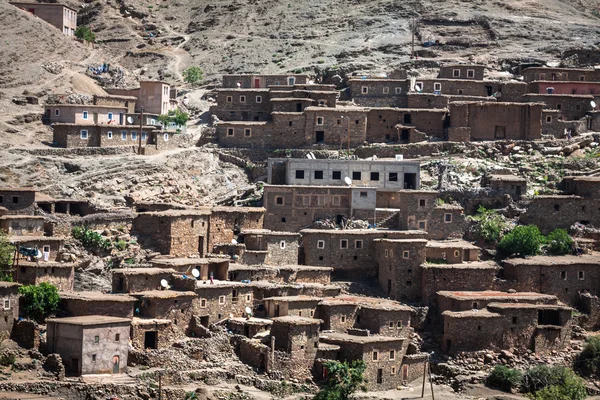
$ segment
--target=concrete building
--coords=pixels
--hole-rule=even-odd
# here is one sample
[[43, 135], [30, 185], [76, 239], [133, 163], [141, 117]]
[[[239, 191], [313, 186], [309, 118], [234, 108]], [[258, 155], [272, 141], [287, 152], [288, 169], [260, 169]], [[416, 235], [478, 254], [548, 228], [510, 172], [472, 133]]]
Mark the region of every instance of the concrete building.
[[44, 3], [22, 2], [11, 2], [9, 3], [32, 14], [47, 22], [60, 30], [65, 35], [73, 37], [77, 26], [77, 10], [74, 9], [66, 5], [58, 3]]
[[143, 107], [144, 114], [152, 114], [156, 116], [163, 114], [167, 114], [168, 112], [177, 108], [177, 93], [176, 89], [171, 87], [168, 83], [160, 81], [139, 81], [139, 88], [129, 89], [105, 89], [109, 94], [119, 96], [129, 96], [137, 98], [135, 112], [140, 112]]
[[365, 160], [301, 159], [286, 158], [288, 159], [268, 159], [268, 184], [319, 186], [347, 186], [345, 180], [346, 176], [352, 180], [352, 185], [356, 187], [374, 187], [378, 190], [391, 191], [402, 189], [420, 189], [420, 163], [413, 161], [398, 161], [391, 159]]
[[272, 75], [252, 74], [228, 74], [223, 76], [223, 88], [268, 88], [271, 86], [284, 86], [305, 85], [309, 83], [309, 76], [305, 74], [276, 74]]
[[47, 319], [47, 345], [49, 353], [55, 353], [60, 354], [67, 371], [75, 375], [98, 374], [116, 374], [123, 373], [127, 365], [129, 336], [131, 323], [130, 319], [97, 315]]

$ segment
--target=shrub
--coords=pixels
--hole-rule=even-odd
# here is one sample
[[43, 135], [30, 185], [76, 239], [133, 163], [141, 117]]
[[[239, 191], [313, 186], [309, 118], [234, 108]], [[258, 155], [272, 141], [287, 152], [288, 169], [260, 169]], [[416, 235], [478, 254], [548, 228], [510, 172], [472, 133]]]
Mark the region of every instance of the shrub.
[[111, 245], [110, 240], [102, 238], [102, 235], [97, 232], [92, 231], [85, 227], [73, 227], [72, 234], [75, 239], [79, 240], [84, 247], [89, 250], [98, 249], [106, 250], [110, 249]]
[[470, 220], [476, 223], [474, 230], [475, 234], [483, 239], [488, 243], [495, 244], [499, 242], [503, 234], [508, 228], [508, 224], [505, 217], [496, 213], [494, 210], [488, 210], [484, 207], [480, 205], [475, 216], [470, 217]]
[[5, 353], [0, 356], [0, 365], [3, 366], [9, 366], [15, 364], [16, 360], [16, 355], [12, 353]]
[[30, 317], [38, 322], [43, 323], [47, 317], [58, 309], [60, 298], [57, 288], [54, 286], [45, 282], [43, 282], [38, 285], [21, 286], [19, 289], [24, 307]]
[[117, 250], [121, 251], [125, 250], [127, 246], [127, 242], [123, 240], [118, 240], [114, 245], [114, 246]]
[[522, 377], [522, 373], [516, 369], [512, 369], [502, 365], [496, 365], [489, 375], [486, 380], [486, 384], [491, 387], [499, 389], [503, 391], [509, 392], [513, 389], [519, 387]]
[[576, 400], [585, 399], [586, 395], [586, 390], [582, 379], [577, 376], [571, 369], [563, 366], [559, 366], [549, 367], [545, 365], [541, 365], [530, 369], [524, 374], [522, 384], [522, 390], [528, 394], [529, 399], [542, 400]]
[[12, 264], [15, 248], [12, 244], [8, 241], [6, 233], [2, 230], [0, 230], [0, 266], [8, 266]]
[[343, 362], [331, 361], [325, 362], [324, 366], [328, 372], [328, 376], [327, 381], [323, 388], [317, 393], [313, 400], [346, 400], [352, 397], [353, 393], [359, 390], [366, 390], [364, 383], [364, 373], [367, 365], [361, 360], [356, 360], [351, 362]]
[[518, 255], [522, 257], [532, 255], [538, 254], [540, 250], [540, 245], [544, 242], [544, 237], [536, 226], [532, 225], [526, 226], [518, 226], [504, 236], [498, 246], [498, 250], [505, 256]]
[[174, 123], [178, 126], [185, 126], [189, 119], [189, 115], [187, 113], [183, 112], [178, 109], [174, 110], [171, 110], [166, 114], [159, 115], [158, 119], [162, 124], [165, 129], [170, 123]]
[[197, 66], [193, 66], [186, 69], [182, 72], [183, 77], [185, 82], [194, 85], [201, 83], [203, 79], [203, 72], [201, 68]]
[[600, 377], [600, 336], [589, 337], [584, 348], [577, 358], [575, 365], [578, 371], [585, 376], [591, 376]]
[[546, 240], [548, 244], [548, 252], [554, 255], [558, 255], [573, 254], [573, 244], [574, 242], [565, 229], [556, 229], [548, 235]]
[[82, 25], [78, 26], [74, 33], [77, 38], [88, 42], [95, 42], [96, 36], [95, 38], [95, 34], [92, 31], [89, 26], [85, 25]]

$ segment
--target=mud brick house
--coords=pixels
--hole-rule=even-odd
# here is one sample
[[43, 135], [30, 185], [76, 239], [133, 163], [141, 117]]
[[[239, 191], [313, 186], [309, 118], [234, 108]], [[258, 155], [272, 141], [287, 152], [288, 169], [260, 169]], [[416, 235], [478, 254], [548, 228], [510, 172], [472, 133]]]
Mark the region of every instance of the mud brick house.
[[229, 259], [220, 257], [200, 258], [165, 258], [157, 257], [150, 261], [150, 264], [154, 267], [161, 269], [168, 269], [191, 276], [192, 276], [192, 270], [196, 269], [200, 272], [199, 279], [204, 280], [209, 280], [212, 273], [213, 279], [222, 280], [226, 280], [228, 275]]
[[313, 283], [293, 283], [295, 284], [286, 283], [282, 284], [263, 281], [255, 281], [247, 285], [253, 289], [253, 298], [257, 301], [270, 297], [296, 296], [301, 295], [316, 297], [333, 297], [339, 295], [341, 291], [339, 286], [329, 284]]
[[267, 229], [253, 229], [240, 232], [239, 241], [245, 245], [245, 249], [241, 255], [240, 262], [250, 265], [266, 264], [271, 265], [298, 264], [298, 255], [300, 234], [296, 233], [271, 231]]
[[266, 313], [269, 318], [288, 316], [308, 317], [311, 318], [315, 317], [317, 306], [321, 300], [319, 297], [301, 296], [272, 297], [264, 298], [263, 301]]
[[352, 179], [352, 185], [357, 186], [374, 187], [378, 190], [391, 191], [402, 189], [420, 189], [420, 163], [413, 161], [397, 161], [393, 159], [361, 160], [306, 159], [294, 158], [268, 159], [268, 176], [267, 180], [269, 184], [285, 185], [328, 186], [346, 186], [345, 177]]
[[164, 280], [170, 281], [171, 277], [175, 272], [175, 270], [168, 268], [120, 268], [112, 270], [112, 293], [135, 293], [156, 290], [160, 290], [161, 286], [161, 280], [166, 279]]
[[209, 209], [201, 209], [193, 210], [171, 210], [156, 212], [149, 212], [139, 213], [133, 223], [133, 230], [138, 236], [141, 243], [147, 243], [162, 254], [183, 257], [195, 254], [202, 256], [207, 252], [209, 218], [211, 213]]
[[19, 261], [13, 268], [13, 280], [24, 285], [37, 285], [42, 282], [45, 282], [56, 286], [59, 291], [72, 291], [74, 286], [75, 271], [75, 264], [70, 262], [41, 262]]
[[251, 266], [240, 264], [230, 264], [229, 273], [229, 280], [238, 282], [243, 280], [258, 281], [265, 281], [284, 283], [313, 283], [330, 284], [330, 276], [333, 269], [328, 267], [320, 267], [300, 265], [283, 265], [273, 266], [269, 265]]
[[174, 340], [180, 339], [184, 337], [182, 333], [173, 329], [173, 321], [169, 319], [143, 318], [134, 317], [131, 322], [131, 343], [134, 348], [142, 350], [153, 349], [165, 349], [171, 347]]
[[556, 116], [557, 119], [569, 121], [578, 120], [585, 117], [587, 112], [592, 111], [591, 103], [594, 99], [594, 96], [590, 95], [562, 94], [527, 94], [523, 96], [523, 101], [535, 103], [544, 103], [545, 105], [544, 110], [555, 110], [559, 112]]
[[412, 143], [423, 141], [429, 138], [435, 138], [442, 139], [448, 113], [448, 108], [442, 107], [441, 109], [431, 108], [372, 108], [368, 111], [367, 120], [367, 128], [366, 139], [368, 143], [379, 142]]
[[266, 335], [270, 333], [270, 328], [273, 322], [269, 319], [265, 319], [259, 318], [252, 317], [248, 318], [230, 318], [228, 321], [228, 328], [235, 334], [242, 335], [249, 338], [253, 338], [257, 335]]
[[564, 68], [536, 67], [532, 67], [524, 70], [522, 74], [525, 82], [543, 81], [562, 82], [600, 82], [600, 70], [592, 69]]
[[553, 230], [559, 228], [567, 229], [575, 223], [596, 226], [600, 225], [600, 210], [597, 206], [597, 198], [591, 197], [584, 197], [572, 195], [539, 195], [532, 198], [530, 203], [525, 212], [521, 214], [521, 222], [524, 224], [532, 224], [537, 226], [543, 234], [547, 234]]
[[10, 337], [15, 321], [19, 316], [19, 297], [20, 299], [19, 290], [20, 284], [12, 282], [0, 282], [0, 299], [1, 303], [0, 314], [0, 333], [4, 334], [8, 337]]
[[365, 362], [366, 368], [364, 375], [367, 381], [366, 385], [369, 390], [386, 390], [395, 389], [406, 382], [403, 378], [402, 363], [403, 358], [406, 353], [408, 342], [407, 338], [381, 336], [377, 335], [373, 336], [357, 336], [341, 333], [322, 333], [320, 337], [320, 341], [326, 343], [340, 346], [339, 357], [339, 361], [348, 361], [361, 360]]
[[248, 89], [227, 88], [215, 90], [217, 105], [211, 107], [210, 112], [221, 121], [267, 121], [271, 119], [272, 105], [270, 99], [270, 90], [266, 88], [262, 89], [258, 88]]
[[515, 289], [521, 291], [534, 291], [556, 296], [559, 300], [569, 305], [575, 306], [579, 300], [579, 293], [587, 292], [593, 295], [600, 295], [600, 272], [597, 267], [600, 262], [600, 256], [595, 253], [591, 255], [575, 256], [539, 256], [523, 259], [510, 259], [503, 262], [504, 279], [512, 283]]
[[356, 147], [363, 144], [367, 139], [366, 135], [367, 129], [367, 109], [361, 107], [349, 106], [339, 106], [334, 108], [326, 107], [311, 107], [304, 108], [305, 120], [305, 145], [318, 144], [320, 143], [330, 145], [339, 146], [344, 148], [351, 147]]
[[305, 229], [300, 232], [302, 236], [302, 245], [305, 264], [309, 265], [330, 267], [334, 269], [334, 275], [339, 276], [359, 275], [366, 276], [377, 276], [378, 268], [375, 261], [377, 248], [373, 240], [382, 238], [395, 239], [416, 239], [425, 237], [426, 233], [422, 231], [398, 231], [383, 229], [344, 229], [340, 230], [324, 229]]
[[378, 278], [380, 286], [387, 294], [391, 299], [401, 299], [418, 300], [421, 296], [421, 266], [425, 261], [427, 240], [422, 238], [398, 239], [380, 238], [374, 240], [374, 250], [373, 255], [377, 261], [378, 269]]
[[208, 251], [213, 253], [215, 244], [231, 243], [231, 239], [237, 239], [237, 235], [243, 230], [254, 229], [259, 229], [263, 227], [264, 220], [265, 208], [261, 207], [221, 207], [212, 207], [209, 225]]
[[56, 123], [66, 124], [87, 125], [101, 125], [122, 126], [127, 125], [126, 116], [134, 111], [136, 103], [136, 98], [129, 96], [94, 96], [93, 100], [91, 104], [71, 104], [61, 103], [62, 100], [58, 97], [55, 102], [46, 103], [44, 107], [44, 116], [43, 121], [52, 125]]
[[[139, 134], [139, 126], [127, 125], [92, 125], [61, 123], [55, 123], [52, 125], [53, 133], [53, 142], [56, 146], [64, 148], [98, 147], [121, 146], [132, 146], [137, 148], [140, 139]], [[142, 126], [141, 139], [142, 146], [145, 146], [156, 143], [152, 140], [153, 131], [158, 127], [152, 126]]]
[[437, 307], [440, 313], [447, 311], [452, 311], [456, 312], [483, 309], [485, 309], [489, 303], [512, 303], [527, 304], [554, 305], [558, 304], [558, 300], [556, 296], [531, 292], [518, 292], [514, 291], [506, 292], [487, 290], [489, 291], [441, 291], [437, 292]]
[[454, 239], [456, 240], [434, 241], [429, 241], [426, 246], [426, 258], [427, 262], [442, 262], [450, 264], [456, 264], [466, 262], [479, 261], [479, 256], [481, 252], [480, 248], [462, 239]]
[[[408, 95], [408, 108], [413, 109], [429, 109], [433, 111], [433, 109], [438, 112], [445, 109], [447, 114], [450, 102], [471, 101], [478, 101], [495, 102], [499, 100], [495, 97], [483, 97], [475, 95], [472, 96], [460, 94], [440, 94], [432, 93], [410, 92]], [[525, 84], [523, 88], [527, 88]], [[443, 121], [447, 122], [447, 118]]]
[[438, 78], [453, 79], [479, 80], [480, 81], [484, 79], [485, 67], [484, 65], [468, 64], [447, 64], [440, 66]]
[[350, 78], [348, 83], [353, 101], [357, 104], [364, 107], [407, 107], [406, 95], [409, 91], [409, 81], [405, 79], [371, 78], [360, 79], [358, 78]]
[[314, 362], [319, 340], [319, 327], [322, 320], [310, 318], [294, 316], [285, 316], [272, 319], [273, 323], [271, 327], [271, 335], [275, 340], [275, 349], [289, 354], [292, 358], [300, 360], [305, 360], [307, 368], [310, 368]]
[[44, 226], [45, 218], [40, 216], [22, 215], [4, 215], [0, 217], [0, 229], [10, 236], [44, 236]]
[[[442, 350], [451, 354], [464, 351], [468, 352], [489, 349], [512, 349], [531, 350], [538, 353], [554, 350], [559, 350], [569, 345], [571, 336], [571, 320], [572, 308], [559, 304], [555, 300], [541, 299], [546, 303], [530, 302], [519, 302], [509, 298], [509, 302], [503, 302], [502, 297], [510, 297], [500, 295], [497, 302], [488, 302], [485, 307], [461, 311], [442, 311], [443, 327]], [[469, 292], [464, 294], [458, 293], [450, 297], [458, 297], [459, 301], [473, 293]], [[496, 296], [487, 294], [481, 298], [487, 300]]]
[[431, 303], [436, 301], [436, 293], [439, 291], [460, 291], [469, 290], [473, 291], [493, 289], [496, 284], [497, 276], [500, 270], [499, 266], [492, 262], [467, 262], [469, 263], [451, 264], [438, 264], [426, 263], [421, 266], [422, 275], [421, 278], [421, 288], [422, 292], [421, 297], [423, 301]]
[[484, 179], [484, 184], [493, 190], [502, 193], [510, 195], [513, 200], [519, 200], [523, 195], [527, 194], [527, 180], [528, 179], [512, 175], [490, 175]]
[[36, 193], [35, 189], [29, 188], [0, 188], [0, 206], [5, 208], [7, 214], [16, 215], [33, 215], [35, 211], [35, 197]]
[[171, 87], [168, 83], [160, 81], [139, 81], [139, 88], [129, 89], [120, 89], [114, 88], [105, 90], [110, 94], [117, 96], [129, 96], [137, 98], [135, 112], [140, 112], [143, 107], [144, 114], [152, 114], [156, 116], [163, 114], [167, 114], [169, 111], [177, 108], [177, 93], [176, 89]]
[[450, 104], [450, 112], [451, 118], [448, 130], [448, 140], [457, 141], [501, 140], [505, 139], [522, 140], [535, 140], [541, 138], [542, 124], [542, 115], [543, 103], [510, 103], [504, 102], [500, 103], [486, 102], [455, 102]]
[[[59, 261], [61, 260], [61, 254], [63, 250], [63, 246], [65, 241], [65, 237], [60, 237], [32, 235], [27, 235], [23, 236], [10, 236], [9, 240], [16, 246], [28, 248], [37, 248], [42, 253], [42, 257], [38, 259], [37, 258], [28, 260], [29, 261], [36, 261], [44, 265], [50, 262]], [[23, 255], [18, 255], [19, 260], [26, 259]]]
[[528, 84], [529, 93], [542, 94], [567, 95], [591, 95], [597, 98], [600, 94], [600, 81], [591, 82], [589, 81], [545, 81], [542, 80], [538, 81], [534, 81]]
[[47, 346], [50, 353], [60, 354], [67, 371], [76, 375], [97, 374], [116, 374], [123, 373], [127, 365], [130, 328], [131, 319], [98, 315], [62, 318], [47, 319]]
[[10, 2], [12, 5], [30, 13], [47, 22], [61, 31], [64, 35], [74, 37], [77, 26], [77, 11], [67, 5], [58, 3], [47, 3], [25, 2]]
[[132, 318], [134, 313], [134, 304], [137, 299], [131, 296], [115, 294], [106, 294], [99, 292], [60, 292], [60, 311], [67, 316], [86, 316], [98, 314], [113, 317]]
[[196, 309], [195, 304], [197, 301], [197, 297], [195, 293], [190, 291], [160, 290], [144, 291], [130, 294], [137, 299], [135, 313], [136, 317], [156, 319], [166, 319], [171, 320], [174, 328], [182, 332], [187, 332], [190, 323], [194, 315]]
[[279, 231], [293, 232], [310, 226], [317, 220], [329, 219], [340, 223], [345, 219], [354, 218], [366, 220], [373, 224], [375, 218], [376, 198], [376, 188], [368, 187], [313, 186], [290, 185], [286, 186], [280, 185], [269, 185], [265, 184], [263, 202], [266, 209], [264, 228]]
[[583, 176], [579, 177], [565, 177], [561, 183], [563, 190], [566, 194], [570, 194], [585, 197], [591, 198], [596, 197], [600, 197], [600, 177], [594, 176]]
[[285, 75], [283, 74], [273, 75], [234, 74], [230, 75], [223, 75], [223, 88], [267, 88], [271, 86], [284, 86], [305, 85], [309, 83], [309, 76], [304, 74], [293, 74]]

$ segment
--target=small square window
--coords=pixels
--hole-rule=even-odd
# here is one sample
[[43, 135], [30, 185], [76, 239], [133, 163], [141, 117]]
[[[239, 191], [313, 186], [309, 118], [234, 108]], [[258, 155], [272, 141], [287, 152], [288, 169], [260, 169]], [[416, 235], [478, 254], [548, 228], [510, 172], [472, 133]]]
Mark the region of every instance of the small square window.
[[404, 259], [408, 259], [410, 256], [410, 252], [408, 251], [403, 251], [402, 256]]
[[559, 110], [563, 109], [562, 108], [562, 106], [560, 103], [556, 105], [556, 109]]
[[396, 367], [391, 367], [391, 375], [396, 375]]
[[552, 116], [546, 116], [546, 121], [547, 123], [551, 123], [552, 121]]
[[332, 179], [337, 180], [341, 180], [341, 171], [332, 171]]
[[419, 229], [422, 230], [427, 230], [427, 225], [426, 221], [419, 221], [418, 224]]
[[262, 96], [256, 96], [256, 103], [262, 103]]
[[389, 323], [389, 328], [394, 328], [394, 323], [395, 322], [391, 321]]
[[451, 223], [452, 221], [452, 214], [448, 213], [444, 214], [444, 222], [447, 223]]
[[92, 357], [92, 362], [96, 362], [97, 357], [96, 354], [93, 354]]
[[137, 133], [136, 131], [132, 131], [131, 133], [131, 137], [133, 141], [137, 140]]
[[346, 316], [341, 316], [340, 321], [342, 322], [340, 323], [345, 323], [346, 321]]
[[318, 240], [317, 243], [317, 248], [320, 249], [324, 249], [325, 247], [325, 241], [323, 240]]
[[80, 138], [83, 139], [88, 139], [88, 131], [86, 130], [81, 130], [80, 133]]
[[316, 170], [318, 171], [314, 171], [314, 179], [321, 180], [323, 179], [323, 171], [321, 170]]
[[284, 198], [280, 196], [277, 196], [275, 199], [275, 203], [278, 205], [284, 205]]
[[55, 109], [55, 116], [60, 116], [60, 110], [59, 109]]
[[113, 139], [113, 134], [110, 130], [108, 133], [107, 131], [107, 139]]
[[225, 296], [223, 295], [221, 296], [219, 296], [219, 303], [220, 305], [224, 305], [225, 303]]
[[122, 131], [121, 135], [121, 139], [123, 140], [127, 140], [127, 133], [126, 131]]
[[512, 317], [512, 323], [515, 324], [517, 323], [517, 317]]
[[361, 191], [360, 193], [360, 197], [363, 198], [364, 198], [368, 197], [368, 192]]
[[576, 110], [579, 111], [581, 110], [581, 105], [576, 105]]
[[227, 96], [226, 98], [226, 102], [228, 103], [232, 103], [232, 96]]
[[392, 182], [397, 182], [398, 180], [398, 173], [392, 172], [389, 173], [389, 178], [388, 180]]
[[340, 242], [340, 248], [343, 249], [347, 249], [348, 247], [348, 240], [346, 239], [341, 239]]
[[398, 321], [397, 324], [397, 328], [402, 328], [402, 321]]
[[204, 298], [200, 300], [200, 307], [202, 308], [206, 308], [207, 306], [207, 299]]
[[99, 342], [99, 336], [95, 336], [94, 339], [94, 343], [98, 344]]
[[389, 87], [383, 87], [383, 94], [388, 94], [389, 92]]
[[111, 112], [107, 113], [107, 119], [110, 121], [114, 120], [113, 119], [113, 114], [114, 113]]
[[9, 298], [5, 298], [4, 300], [3, 298], [3, 309], [6, 310], [10, 310], [11, 306], [10, 308], [10, 300]]
[[385, 258], [388, 258], [389, 254], [389, 253], [388, 249], [385, 249], [384, 254]]
[[338, 124], [336, 125], [341, 125], [341, 119], [337, 119], [336, 123]]
[[395, 89], [395, 93], [397, 94], [401, 94], [402, 92], [402, 88], [400, 87], [396, 87]]
[[280, 247], [281, 249], [285, 249], [286, 245], [286, 242], [284, 241], [280, 241]]
[[296, 169], [295, 174], [296, 179], [304, 179], [304, 177], [305, 171], [303, 170], [297, 170]]
[[322, 117], [317, 117], [317, 125], [323, 125], [324, 123], [324, 118]]
[[453, 69], [453, 77], [460, 77], [461, 73], [460, 75], [460, 70], [458, 69]]
[[86, 120], [87, 120], [89, 115], [88, 111], [83, 111], [83, 119]]
[[352, 174], [352, 179], [355, 180], [359, 180], [363, 179], [361, 177], [361, 172], [359, 171], [353, 171]]
[[427, 207], [426, 206], [426, 200], [424, 199], [419, 199], [419, 208]]
[[379, 181], [379, 172], [371, 172], [370, 175], [370, 180], [373, 181]]
[[578, 279], [580, 280], [584, 280], [584, 275], [585, 277], [584, 271], [578, 271]]
[[247, 96], [244, 95], [240, 96], [240, 101], [241, 103], [245, 103], [246, 101], [246, 97]]
[[378, 361], [378, 351], [373, 351], [372, 356], [372, 360], [374, 361]]
[[561, 279], [566, 280], [567, 280], [567, 272], [565, 271], [561, 271]]
[[118, 334], [115, 334], [115, 341], [120, 341], [120, 334], [116, 333]]
[[355, 249], [362, 249], [363, 245], [363, 240], [355, 240]]
[[364, 94], [368, 94], [368, 88], [369, 87], [363, 86], [361, 88], [361, 93]]
[[[389, 357], [390, 360], [395, 360], [395, 352], [394, 350], [390, 350]], [[393, 326], [393, 323], [392, 324]]]
[[227, 136], [234, 136], [234, 128], [227, 128]]
[[246, 297], [246, 302], [251, 302], [252, 298], [252, 295], [251, 294], [247, 294]]
[[441, 83], [434, 83], [434, 91], [438, 92], [441, 91]]
[[247, 137], [251, 137], [252, 132], [250, 128], [245, 128], [244, 131], [244, 136]]
[[469, 69], [471, 70], [467, 70], [467, 77], [470, 78], [474, 78], [475, 74], [475, 70]]

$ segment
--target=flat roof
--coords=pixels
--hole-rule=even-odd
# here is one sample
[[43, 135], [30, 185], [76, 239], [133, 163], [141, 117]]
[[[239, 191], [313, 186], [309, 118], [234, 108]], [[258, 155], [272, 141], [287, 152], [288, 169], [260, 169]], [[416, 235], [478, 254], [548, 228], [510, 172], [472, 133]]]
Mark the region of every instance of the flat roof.
[[334, 297], [330, 297], [324, 298], [320, 304], [323, 305], [356, 305], [362, 308], [383, 310], [392, 311], [405, 311], [412, 312], [413, 308], [411, 307], [393, 300], [372, 297], [348, 295], [341, 295]]
[[144, 297], [160, 299], [168, 299], [182, 297], [196, 297], [196, 293], [191, 291], [186, 291], [164, 290], [150, 290], [152, 291], [147, 291], [134, 293], [130, 294], [135, 297]]
[[493, 313], [486, 309], [476, 309], [472, 310], [462, 311], [457, 312], [451, 311], [444, 311], [441, 315], [455, 318], [502, 318], [503, 316], [498, 313]]
[[303, 325], [319, 325], [323, 322], [319, 319], [309, 318], [305, 317], [293, 316], [285, 316], [281, 317], [272, 318], [272, 322], [278, 322], [286, 324]]
[[130, 302], [135, 302], [137, 298], [124, 294], [108, 294], [100, 292], [86, 291], [82, 292], [68, 291], [60, 292], [60, 298], [68, 300], [73, 299], [77, 299], [87, 301], [106, 301], [121, 302], [125, 303]]
[[113, 270], [111, 272], [126, 275], [153, 275], [168, 274], [172, 274], [176, 272], [175, 270], [168, 268], [118, 268]]
[[243, 206], [239, 207], [233, 206], [214, 206], [216, 207], [212, 207], [211, 211], [214, 212], [265, 212], [267, 208], [261, 207], [257, 207]]
[[388, 343], [408, 340], [402, 337], [393, 337], [376, 335], [366, 336], [362, 336], [352, 335], [344, 333], [321, 333], [320, 338], [324, 340], [332, 340], [338, 342], [344, 342], [360, 344]]
[[263, 184], [264, 188], [274, 188], [281, 189], [285, 188], [294, 189], [305, 189], [303, 190], [312, 189], [321, 189], [344, 190], [352, 190], [350, 189], [359, 190], [365, 190], [369, 189], [374, 191], [378, 188], [369, 186], [361, 187], [354, 186], [348, 187], [349, 186], [331, 185], [328, 186], [324, 185], [285, 185]]
[[487, 305], [488, 308], [493, 309], [491, 308], [498, 309], [546, 309], [557, 310], [555, 309], [564, 310], [573, 310], [573, 308], [560, 304], [542, 304], [520, 303], [512, 303], [496, 302], [492, 302]]
[[10, 2], [8, 3], [14, 5], [35, 6], [45, 6], [62, 7], [67, 8], [77, 13], [77, 10], [67, 5], [60, 3], [48, 3], [28, 2]]
[[[249, 284], [238, 282], [221, 280], [217, 280], [213, 279], [213, 283], [210, 283], [210, 279], [204, 280], [198, 279], [196, 281], [195, 290], [204, 289], [212, 289], [230, 287], [238, 287], [249, 286]], [[189, 278], [192, 279], [194, 278]]]
[[142, 215], [162, 217], [168, 217], [191, 216], [202, 216], [211, 214], [211, 210], [209, 208], [205, 209], [176, 209], [178, 210], [173, 209], [161, 211], [155, 211], [141, 212], [137, 215]]
[[53, 318], [46, 320], [49, 322], [59, 323], [72, 325], [91, 326], [97, 325], [112, 324], [131, 323], [131, 319], [116, 317], [107, 316], [101, 315], [92, 315], [88, 316], [83, 316], [60, 318]]
[[497, 291], [438, 291], [437, 295], [444, 297], [457, 300], [476, 300], [509, 299], [517, 301], [520, 300], [557, 300], [557, 297], [553, 295], [544, 294], [533, 292], [517, 292], [513, 293]]
[[517, 182], [527, 182], [527, 179], [525, 178], [513, 175], [508, 175], [492, 174], [494, 175], [490, 175], [488, 179], [491, 181], [498, 181]]
[[0, 288], [16, 288], [21, 286], [21, 284], [16, 282], [10, 282], [0, 281]]
[[426, 248], [439, 248], [443, 249], [454, 248], [458, 248], [476, 250], [480, 250], [480, 248], [469, 242], [465, 240], [461, 239], [457, 239], [453, 240], [431, 240], [427, 242]]
[[[218, 263], [229, 262], [230, 258], [211, 257], [207, 258], [197, 257], [199, 258], [156, 258], [149, 261], [152, 265], [160, 264], [172, 266], [185, 266], [200, 265], [214, 263]], [[161, 267], [156, 269], [162, 269]]]
[[268, 265], [262, 264], [254, 265], [238, 264], [234, 263], [229, 265], [229, 271], [244, 271], [271, 270], [278, 271], [276, 270], [293, 271], [317, 271], [330, 272], [334, 269], [331, 267], [312, 266], [302, 265]]
[[322, 233], [329, 234], [333, 234], [348, 235], [357, 234], [361, 235], [368, 234], [391, 234], [399, 236], [422, 235], [427, 235], [427, 232], [420, 230], [407, 230], [403, 231], [399, 230], [394, 230], [380, 229], [374, 228], [372, 229], [303, 229], [299, 232], [302, 234], [310, 234], [312, 233], [317, 234]]
[[454, 264], [445, 264], [425, 263], [421, 265], [421, 268], [430, 269], [497, 269], [501, 268], [494, 262], [478, 261], [473, 262], [466, 262]]
[[517, 258], [505, 260], [503, 263], [507, 265], [516, 266], [557, 266], [580, 265], [594, 265], [600, 267], [600, 254], [597, 254], [577, 256], [572, 255], [558, 256], [537, 256], [526, 258]]
[[276, 236], [298, 236], [299, 238], [300, 234], [299, 233], [280, 231], [272, 231], [268, 229], [246, 229], [248, 230], [243, 230], [239, 233], [242, 235], [253, 235]]
[[20, 242], [25, 242], [44, 241], [46, 242], [51, 241], [49, 242], [63, 241], [67, 239], [65, 237], [49, 236], [11, 236], [13, 235], [7, 237], [10, 242], [22, 243]]
[[25, 187], [17, 188], [4, 187], [0, 187], [0, 192], [36, 192], [36, 189], [32, 188]]
[[0, 220], [18, 220], [22, 219], [33, 220], [42, 220], [46, 219], [42, 216], [25, 215], [21, 215], [9, 214], [10, 215], [5, 215], [0, 217]]
[[239, 317], [229, 318], [230, 321], [234, 321], [250, 325], [272, 325], [273, 321], [269, 319], [258, 318], [254, 317], [249, 318]]
[[403, 160], [399, 161], [392, 158], [378, 158], [375, 160], [360, 159], [352, 160], [326, 159], [319, 159], [297, 158], [269, 158], [268, 161], [284, 161], [291, 162], [316, 163], [339, 164], [363, 163], [368, 164], [376, 164], [380, 163], [385, 164], [407, 164], [420, 165], [420, 161], [408, 160]]
[[262, 300], [267, 301], [271, 301], [292, 302], [317, 302], [321, 301], [321, 297], [317, 297], [302, 295], [299, 295], [295, 296], [278, 296], [265, 298]]

